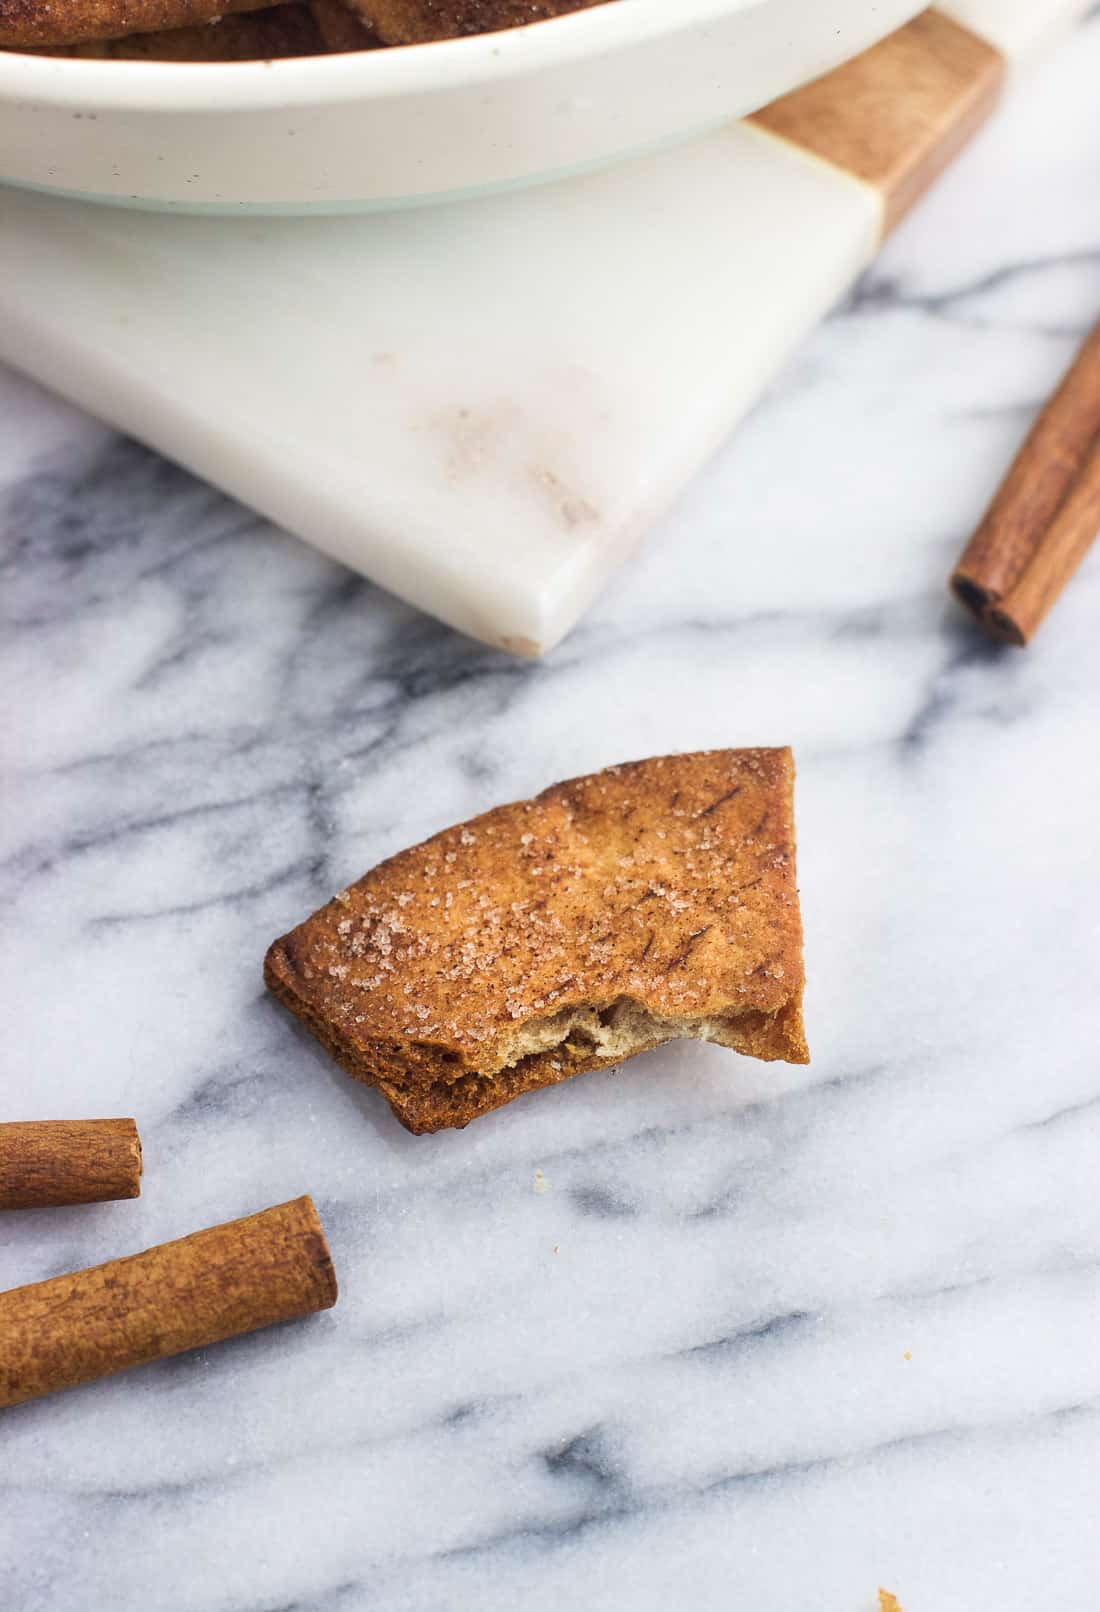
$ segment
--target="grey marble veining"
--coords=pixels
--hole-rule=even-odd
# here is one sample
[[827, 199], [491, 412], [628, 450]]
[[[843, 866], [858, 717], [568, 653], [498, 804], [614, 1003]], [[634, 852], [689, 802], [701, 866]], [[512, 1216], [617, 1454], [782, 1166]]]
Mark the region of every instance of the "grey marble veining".
[[[1100, 1056], [1097, 1049], [1100, 882], [1100, 554], [1092, 557], [1029, 652], [987, 646], [945, 600], [944, 576], [1024, 430], [1100, 308], [1100, 23], [1093, 21], [1033, 80], [912, 220], [583, 624], [545, 664], [525, 665], [453, 636], [12, 374], [0, 378], [4, 784], [0, 826], [4, 1116], [134, 1113], [145, 1138], [146, 1188], [137, 1203], [9, 1216], [0, 1229], [0, 1285], [35, 1281], [311, 1190], [330, 1234], [343, 1294], [328, 1314], [3, 1414], [0, 1430], [0, 1601], [6, 1612], [434, 1612], [442, 1607], [873, 1612], [880, 1582], [911, 1612], [1097, 1605], [1100, 1450]], [[409, 1138], [379, 1099], [345, 1079], [262, 991], [258, 969], [267, 941], [379, 857], [485, 806], [620, 758], [705, 745], [785, 742], [795, 745], [812, 1066], [791, 1070], [688, 1044], [526, 1099], [460, 1133]]]

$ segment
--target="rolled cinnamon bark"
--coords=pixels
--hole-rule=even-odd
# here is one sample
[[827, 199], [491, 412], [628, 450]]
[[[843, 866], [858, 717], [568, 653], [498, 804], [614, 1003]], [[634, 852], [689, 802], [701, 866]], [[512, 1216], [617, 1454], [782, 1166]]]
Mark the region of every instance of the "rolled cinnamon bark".
[[336, 1280], [324, 1233], [311, 1198], [307, 1196], [152, 1248], [144, 1252], [0, 1294], [0, 1407], [4, 1407], [333, 1306], [337, 1297]]
[[[1052, 398], [1043, 408], [952, 575], [951, 587], [958, 600], [993, 634], [1017, 643], [1027, 642], [1041, 615], [1021, 633], [1006, 625], [1001, 604], [1017, 588], [1049, 539], [1050, 530], [1076, 480], [1087, 470], [1100, 436], [1100, 323], [1091, 332]], [[1045, 559], [1040, 561], [1040, 572], [1048, 577], [1049, 586], [1043, 585], [1047, 609], [1084, 551], [1076, 541], [1054, 543], [1059, 568], [1056, 572]]]
[[1044, 538], [1020, 576], [996, 604], [989, 607], [986, 624], [990, 631], [1012, 644], [1027, 645], [1100, 532], [1100, 443], [1098, 439], [1045, 533]]
[[0, 1124], [0, 1210], [83, 1204], [138, 1197], [142, 1172], [141, 1141], [133, 1118], [68, 1121], [33, 1121]]

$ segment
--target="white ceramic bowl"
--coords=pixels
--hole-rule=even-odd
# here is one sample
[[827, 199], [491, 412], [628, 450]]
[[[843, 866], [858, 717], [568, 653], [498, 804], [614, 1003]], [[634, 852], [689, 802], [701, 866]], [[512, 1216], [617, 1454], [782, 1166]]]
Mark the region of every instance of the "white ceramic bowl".
[[508, 32], [392, 50], [270, 62], [179, 64], [32, 57], [0, 52], [0, 180], [112, 202], [194, 210], [325, 211], [430, 201], [574, 171], [743, 115], [866, 47], [920, 9], [915, 0], [613, 0], [607, 5]]

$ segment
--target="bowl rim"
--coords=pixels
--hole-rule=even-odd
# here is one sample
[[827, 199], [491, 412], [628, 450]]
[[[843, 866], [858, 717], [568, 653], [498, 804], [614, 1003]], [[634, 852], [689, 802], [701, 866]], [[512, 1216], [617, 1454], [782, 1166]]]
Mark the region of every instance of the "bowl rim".
[[143, 62], [25, 55], [0, 49], [0, 99], [93, 110], [212, 113], [287, 105], [381, 99], [472, 87], [523, 76], [654, 40], [732, 14], [766, 7], [772, 0], [611, 0], [579, 11], [502, 31], [414, 45], [309, 57], [222, 63]]

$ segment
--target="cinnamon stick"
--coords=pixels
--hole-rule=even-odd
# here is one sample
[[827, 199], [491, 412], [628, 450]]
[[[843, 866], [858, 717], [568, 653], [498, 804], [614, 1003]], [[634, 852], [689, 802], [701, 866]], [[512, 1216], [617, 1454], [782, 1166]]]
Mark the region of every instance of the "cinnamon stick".
[[[951, 589], [959, 600], [992, 635], [1017, 644], [1027, 644], [1076, 567], [1097, 531], [1087, 532], [1093, 498], [1087, 489], [1100, 474], [1100, 323], [1092, 331], [1053, 397], [1045, 405], [951, 577]], [[1079, 494], [1070, 495], [1080, 479], [1086, 485]]]
[[1049, 527], [1041, 544], [1016, 582], [989, 611], [989, 627], [1007, 642], [1027, 645], [1100, 531], [1100, 436]]
[[82, 1204], [137, 1197], [140, 1193], [142, 1154], [140, 1138], [133, 1118], [0, 1123], [0, 1210]]
[[311, 1198], [304, 1197], [130, 1256], [0, 1294], [0, 1408], [333, 1306], [337, 1297], [337, 1284], [324, 1233]]

